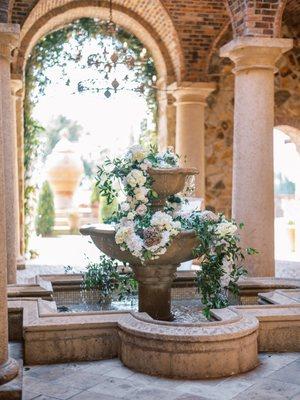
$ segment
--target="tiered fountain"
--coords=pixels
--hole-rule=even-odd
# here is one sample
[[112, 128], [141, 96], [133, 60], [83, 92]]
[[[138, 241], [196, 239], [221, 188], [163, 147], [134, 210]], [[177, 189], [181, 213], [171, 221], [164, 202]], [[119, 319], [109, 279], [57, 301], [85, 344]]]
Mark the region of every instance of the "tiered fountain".
[[[122, 251], [115, 241], [115, 230], [113, 225], [103, 224], [83, 226], [79, 231], [84, 235], [89, 235], [92, 239], [95, 245], [104, 253], [110, 257], [129, 264], [133, 271], [139, 283], [139, 311], [148, 313], [152, 318], [162, 320], [172, 320], [171, 307], [171, 286], [177, 269], [181, 263], [193, 259], [193, 249], [197, 244], [197, 239], [196, 234], [193, 230], [180, 232], [172, 241], [165, 254], [161, 255], [158, 259], [147, 261], [143, 263], [137, 258], [127, 251]], [[153, 201], [151, 206], [155, 211], [163, 209], [168, 197], [183, 190], [187, 176], [198, 174], [197, 169], [175, 167], [177, 168], [151, 169], [148, 171], [153, 180], [153, 189], [158, 194], [158, 198]]]

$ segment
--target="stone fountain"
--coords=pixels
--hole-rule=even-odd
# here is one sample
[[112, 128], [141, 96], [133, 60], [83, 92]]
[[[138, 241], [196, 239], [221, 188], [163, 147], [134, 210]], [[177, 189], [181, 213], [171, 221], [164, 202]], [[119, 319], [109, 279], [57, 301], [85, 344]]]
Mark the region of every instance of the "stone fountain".
[[[81, 227], [80, 232], [84, 235], [89, 235], [97, 247], [104, 253], [112, 258], [128, 263], [132, 269], [139, 284], [139, 311], [148, 313], [152, 318], [160, 320], [172, 320], [171, 307], [171, 286], [177, 269], [181, 263], [193, 259], [193, 250], [197, 244], [197, 236], [194, 230], [180, 232], [172, 241], [165, 254], [161, 255], [158, 259], [143, 262], [127, 251], [122, 251], [115, 241], [115, 230], [113, 225], [103, 224], [91, 225]], [[168, 197], [183, 190], [185, 183], [186, 177], [190, 175], [195, 175], [199, 172], [193, 168], [178, 168], [160, 169], [153, 168], [148, 171], [153, 180], [153, 189], [158, 195], [157, 199], [152, 201], [151, 206], [155, 211], [163, 209]]]

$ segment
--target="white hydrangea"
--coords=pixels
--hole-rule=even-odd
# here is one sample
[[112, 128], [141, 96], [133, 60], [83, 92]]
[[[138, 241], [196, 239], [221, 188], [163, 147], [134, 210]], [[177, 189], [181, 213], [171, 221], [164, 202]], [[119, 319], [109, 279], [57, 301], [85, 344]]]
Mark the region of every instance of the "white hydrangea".
[[127, 184], [131, 186], [131, 187], [142, 186], [144, 185], [146, 181], [146, 177], [144, 176], [143, 172], [137, 169], [132, 169], [132, 171], [126, 176], [126, 180]]
[[142, 253], [143, 245], [143, 241], [137, 234], [133, 233], [131, 235], [127, 236], [126, 240], [126, 244], [129, 250], [133, 255], [137, 257], [141, 257]]
[[215, 232], [221, 237], [223, 237], [227, 235], [234, 235], [237, 230], [237, 226], [231, 222], [227, 221], [223, 221], [217, 225]]
[[158, 212], [154, 213], [151, 219], [151, 225], [156, 226], [157, 226], [162, 229], [172, 230], [173, 222], [172, 216], [162, 211], [156, 211]]

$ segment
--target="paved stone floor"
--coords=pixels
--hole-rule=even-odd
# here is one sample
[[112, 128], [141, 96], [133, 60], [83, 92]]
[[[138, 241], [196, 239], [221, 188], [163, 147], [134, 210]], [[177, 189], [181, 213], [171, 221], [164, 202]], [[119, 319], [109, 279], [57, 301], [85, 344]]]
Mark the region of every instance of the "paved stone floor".
[[157, 378], [135, 372], [124, 367], [118, 359], [95, 362], [75, 363], [45, 366], [24, 367], [24, 395], [23, 400], [46, 400], [57, 399], [64, 400], [68, 399], [77, 400], [116, 400], [120, 399], [129, 400], [233, 400], [300, 400], [300, 353], [282, 353], [280, 354], [260, 354], [260, 364], [255, 370], [237, 377], [223, 379], [199, 381], [185, 381]]

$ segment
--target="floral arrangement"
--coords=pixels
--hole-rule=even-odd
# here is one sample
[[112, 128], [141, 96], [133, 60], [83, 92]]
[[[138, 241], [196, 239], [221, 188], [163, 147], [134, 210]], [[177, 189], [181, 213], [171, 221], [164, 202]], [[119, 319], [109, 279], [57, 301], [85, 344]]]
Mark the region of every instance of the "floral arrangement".
[[[201, 268], [197, 273], [197, 280], [204, 307], [204, 314], [210, 316], [210, 308], [222, 308], [228, 305], [227, 289], [234, 293], [238, 293], [237, 280], [247, 272], [242, 264], [245, 257], [243, 250], [239, 245], [238, 225], [233, 221], [229, 221], [221, 214], [216, 214], [210, 211], [194, 211], [188, 214], [184, 209], [183, 204], [186, 200], [181, 196], [176, 195], [170, 196], [163, 210], [155, 211], [151, 206], [151, 202], [158, 197], [152, 187], [153, 182], [149, 172], [149, 168], [177, 168], [179, 164], [179, 158], [174, 152], [172, 148], [168, 148], [166, 152], [160, 153], [153, 147], [147, 150], [137, 144], [131, 148], [123, 158], [107, 159], [99, 169], [97, 177], [97, 184], [102, 195], [106, 196], [109, 204], [122, 193], [123, 199], [119, 204], [118, 209], [110, 223], [114, 223], [116, 231], [115, 240], [122, 251], [128, 251], [143, 262], [159, 258], [165, 252], [172, 241], [182, 230], [192, 229], [196, 231], [200, 243], [194, 250], [194, 256], [201, 260]], [[246, 249], [247, 254], [254, 254], [255, 249]]]
[[[122, 187], [124, 194], [124, 200], [119, 206], [118, 212], [115, 214], [116, 228], [115, 240], [122, 251], [128, 250], [136, 257], [143, 261], [155, 259], [166, 252], [167, 248], [171, 241], [181, 231], [181, 223], [179, 218], [173, 218], [172, 213], [166, 210], [153, 212], [150, 206], [153, 199], [157, 198], [157, 194], [152, 188], [152, 179], [148, 171], [150, 167], [155, 168], [171, 168], [178, 167], [178, 157], [170, 148], [164, 153], [159, 153], [153, 148], [147, 151], [138, 145], [132, 147], [123, 159], [106, 160], [103, 166], [99, 168], [98, 175], [98, 186], [102, 195], [107, 196], [108, 202], [112, 202], [118, 195]], [[172, 208], [170, 203], [167, 208]]]

